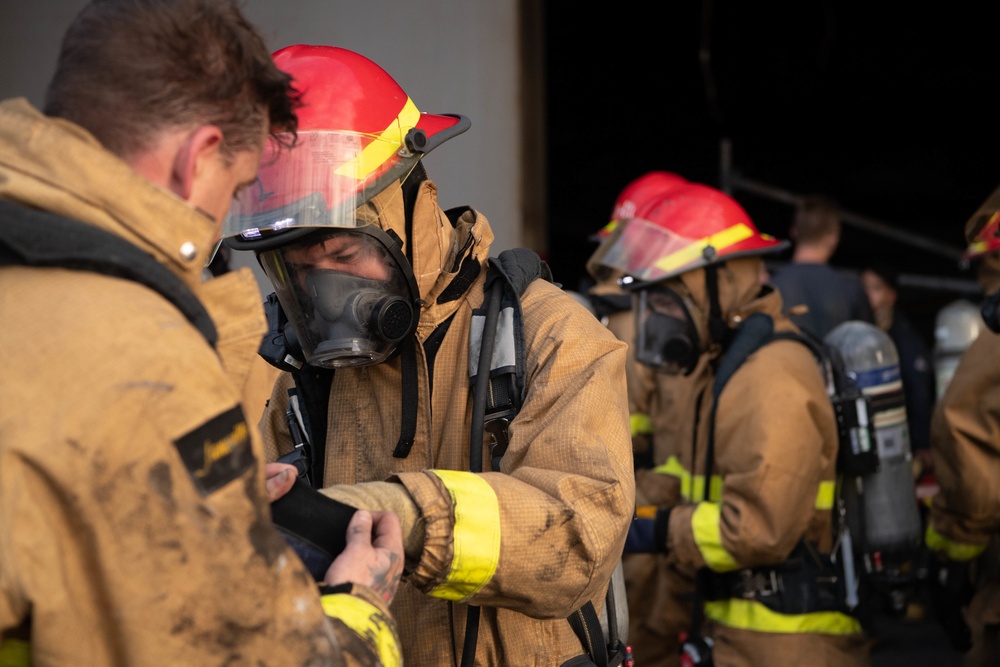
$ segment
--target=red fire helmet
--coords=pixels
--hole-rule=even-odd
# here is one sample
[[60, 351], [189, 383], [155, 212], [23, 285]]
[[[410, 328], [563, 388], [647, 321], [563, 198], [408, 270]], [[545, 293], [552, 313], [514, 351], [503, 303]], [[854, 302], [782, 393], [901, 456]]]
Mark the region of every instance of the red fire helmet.
[[646, 173], [627, 184], [616, 199], [609, 222], [596, 234], [596, 240], [604, 240], [622, 221], [633, 217], [638, 207], [657, 195], [664, 193], [688, 183], [686, 179], [672, 172], [658, 170]]
[[975, 259], [1000, 249], [1000, 187], [998, 187], [979, 207], [965, 224], [965, 235], [968, 246], [964, 254], [967, 259]]
[[633, 285], [657, 282], [690, 270], [740, 257], [777, 252], [787, 247], [788, 243], [759, 232], [745, 210], [729, 195], [707, 185], [688, 183], [656, 197], [638, 208], [632, 218], [619, 231], [615, 240], [608, 242], [606, 253], [601, 262], [631, 277]]
[[297, 143], [291, 150], [269, 141], [262, 160], [256, 185], [245, 189], [233, 204], [223, 235], [251, 242], [271, 232], [300, 227], [354, 227], [365, 223], [354, 215], [357, 208], [407, 175], [422, 157], [448, 139], [467, 130], [471, 123], [464, 116], [424, 114], [386, 71], [366, 57], [344, 48], [301, 44], [280, 49], [272, 55], [278, 68], [290, 75], [301, 98]]

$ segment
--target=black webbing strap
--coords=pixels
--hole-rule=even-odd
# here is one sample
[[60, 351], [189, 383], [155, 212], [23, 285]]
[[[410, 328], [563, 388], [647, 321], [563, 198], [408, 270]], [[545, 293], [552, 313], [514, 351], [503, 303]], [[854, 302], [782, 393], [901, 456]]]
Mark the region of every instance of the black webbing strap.
[[[486, 296], [487, 307], [478, 363], [477, 377], [473, 395], [472, 420], [470, 438], [470, 471], [476, 473], [483, 471], [483, 460], [482, 453], [487, 390], [490, 374], [489, 370], [494, 348], [496, 323], [499, 315], [503, 282], [496, 281], [490, 286]], [[481, 609], [475, 605], [469, 605], [467, 609], [467, 618], [461, 667], [470, 667], [474, 664], [477, 644]]]
[[402, 394], [401, 417], [401, 430], [399, 439], [392, 455], [397, 458], [406, 458], [413, 446], [416, 430], [418, 395], [417, 376], [416, 345], [414, 337], [410, 337], [404, 344], [401, 350], [401, 372]]
[[567, 619], [574, 631], [580, 639], [587, 653], [598, 667], [608, 667], [608, 653], [600, 621], [592, 602], [588, 601]]
[[214, 323], [201, 302], [179, 278], [151, 255], [118, 236], [79, 221], [0, 200], [0, 264], [60, 268], [89, 271], [130, 280], [155, 291], [171, 302], [202, 335], [213, 348], [219, 337]]

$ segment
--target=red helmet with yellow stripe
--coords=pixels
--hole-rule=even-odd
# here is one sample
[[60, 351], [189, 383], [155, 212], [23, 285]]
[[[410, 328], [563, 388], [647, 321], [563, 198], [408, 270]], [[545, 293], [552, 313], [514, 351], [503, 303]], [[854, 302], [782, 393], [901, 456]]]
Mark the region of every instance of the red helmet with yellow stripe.
[[1000, 249], [1000, 188], [997, 188], [979, 207], [967, 222], [965, 226], [965, 235], [968, 246], [964, 254], [967, 259], [976, 259]]
[[631, 181], [621, 192], [615, 202], [610, 220], [596, 235], [598, 241], [608, 237], [620, 223], [633, 217], [639, 207], [654, 197], [689, 183], [686, 179], [674, 173], [665, 171], [651, 171]]
[[788, 246], [787, 242], [759, 232], [745, 210], [734, 199], [719, 190], [699, 183], [689, 183], [661, 194], [638, 208], [628, 223], [615, 230], [615, 237], [607, 242], [601, 263], [614, 268], [631, 277], [630, 288], [661, 281], [691, 270], [745, 256], [777, 252]]
[[[370, 59], [344, 48], [315, 45], [291, 45], [272, 54], [277, 67], [293, 77], [293, 84], [301, 97], [297, 143], [290, 151], [272, 140], [266, 147], [256, 184], [242, 191], [233, 202], [223, 234], [234, 248], [259, 250], [270, 234], [286, 230], [325, 227], [357, 227], [369, 222], [359, 217], [356, 210], [380, 192], [399, 183], [427, 153], [448, 139], [467, 130], [471, 123], [462, 115], [438, 115], [423, 113], [388, 73]], [[281, 242], [287, 242], [289, 236], [283, 233]]]

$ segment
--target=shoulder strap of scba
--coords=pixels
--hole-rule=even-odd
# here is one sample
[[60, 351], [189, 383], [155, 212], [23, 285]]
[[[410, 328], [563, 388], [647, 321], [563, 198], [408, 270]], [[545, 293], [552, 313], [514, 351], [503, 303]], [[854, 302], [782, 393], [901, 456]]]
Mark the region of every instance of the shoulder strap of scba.
[[[535, 279], [553, 280], [550, 268], [534, 251], [522, 247], [501, 251], [498, 257], [491, 257], [484, 286], [485, 296], [483, 304], [474, 311], [470, 329], [469, 370], [474, 399], [470, 448], [470, 469], [474, 472], [482, 472], [482, 441], [485, 432], [491, 435], [490, 462], [492, 471], [500, 471], [500, 463], [509, 443], [508, 426], [522, 406], [527, 390], [525, 336], [520, 296]], [[609, 583], [605, 607], [608, 615], [607, 636], [594, 606], [589, 601], [567, 619], [587, 652], [584, 662], [573, 664], [591, 664], [603, 667], [621, 665], [625, 656], [625, 644], [619, 639], [613, 585]], [[470, 606], [462, 665], [470, 664], [475, 651], [479, 607]], [[624, 581], [616, 576], [612, 582], [621, 587]], [[594, 637], [604, 637], [604, 641], [595, 642]], [[480, 368], [489, 371], [480, 375]]]
[[141, 284], [157, 292], [177, 307], [189, 322], [197, 328], [211, 346], [215, 346], [218, 336], [214, 323], [201, 302], [180, 279], [151, 255], [118, 236], [79, 221], [0, 200], [0, 265], [20, 265], [90, 271], [130, 280]]
[[[534, 252], [523, 247], [502, 251], [498, 257], [490, 259], [484, 286], [485, 298], [482, 306], [474, 311], [470, 329], [469, 362], [470, 383], [473, 388], [476, 406], [482, 405], [482, 428], [491, 434], [491, 467], [496, 472], [508, 443], [507, 429], [511, 420], [521, 407], [526, 393], [526, 361], [525, 340], [520, 297], [531, 282], [539, 278], [552, 281], [550, 267]], [[479, 369], [488, 366], [488, 373], [480, 378]], [[484, 331], [493, 331], [493, 337], [484, 337]], [[481, 437], [472, 443], [483, 441]]]

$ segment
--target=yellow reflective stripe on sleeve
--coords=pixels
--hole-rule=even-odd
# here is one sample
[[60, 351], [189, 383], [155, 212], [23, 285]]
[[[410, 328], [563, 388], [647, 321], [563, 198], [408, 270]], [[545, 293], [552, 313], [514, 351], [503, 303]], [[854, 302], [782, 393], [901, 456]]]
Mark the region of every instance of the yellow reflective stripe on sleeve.
[[834, 635], [854, 635], [862, 632], [859, 621], [845, 614], [838, 612], [815, 612], [797, 615], [788, 615], [777, 613], [757, 601], [740, 599], [729, 599], [704, 602], [705, 617], [730, 627], [761, 632], [798, 634], [805, 633], [812, 633]]
[[654, 431], [651, 419], [648, 414], [642, 413], [632, 413], [630, 416], [630, 427], [632, 436], [652, 434]]
[[948, 559], [955, 561], [966, 561], [971, 560], [977, 557], [985, 550], [987, 545], [980, 545], [956, 542], [952, 541], [935, 530], [932, 524], [929, 523], [926, 530], [925, 537], [925, 543], [927, 547], [933, 551], [943, 551]]
[[[675, 456], [670, 456], [665, 463], [653, 468], [653, 472], [678, 478], [681, 484], [681, 496], [688, 501], [704, 499], [704, 477], [700, 475], [691, 476]], [[815, 508], [821, 510], [829, 510], [834, 507], [836, 486], [835, 481], [821, 481], [815, 503]], [[713, 475], [707, 499], [712, 502], [721, 502], [723, 481], [720, 476]]]
[[678, 478], [681, 484], [681, 495], [686, 500], [690, 500], [690, 490], [691, 484], [690, 475], [677, 458], [676, 456], [669, 456], [667, 461], [653, 468], [653, 472], [664, 475]]
[[398, 116], [356, 156], [352, 159], [345, 162], [335, 170], [337, 175], [362, 180], [370, 175], [397, 153], [403, 143], [402, 128], [412, 128], [416, 126], [420, 118], [420, 113], [411, 98], [407, 98]]
[[[688, 501], [704, 498], [704, 477], [700, 475], [693, 476], [685, 469], [676, 456], [670, 456], [665, 463], [653, 468], [653, 472], [678, 478], [681, 485], [681, 496]], [[708, 499], [714, 502], [721, 500], [722, 480], [721, 476], [712, 476]]]
[[428, 592], [431, 596], [454, 601], [463, 600], [478, 592], [494, 575], [498, 564], [500, 552], [500, 520], [498, 499], [493, 489], [482, 477], [470, 472], [447, 470], [431, 470], [440, 478], [451, 495], [455, 514], [455, 525], [453, 531], [453, 560], [444, 582]]
[[702, 502], [697, 505], [692, 516], [691, 525], [695, 542], [708, 567], [717, 572], [726, 572], [736, 570], [740, 567], [732, 556], [721, 544], [720, 514], [720, 505], [709, 502]]
[[820, 510], [832, 510], [835, 502], [835, 497], [836, 483], [831, 480], [826, 481], [821, 481], [819, 487], [815, 503], [815, 509]]
[[373, 644], [381, 662], [386, 667], [400, 667], [402, 663], [402, 653], [400, 644], [391, 620], [376, 607], [363, 599], [346, 593], [323, 595], [321, 601], [325, 614], [342, 622], [353, 631]]
[[0, 667], [31, 667], [32, 663], [30, 642], [18, 639], [5, 639], [0, 644]]

